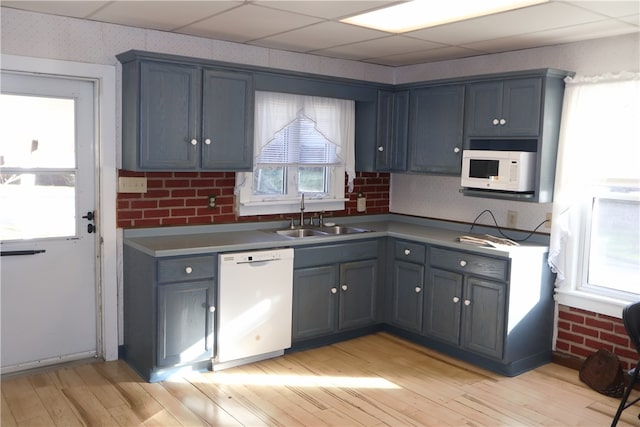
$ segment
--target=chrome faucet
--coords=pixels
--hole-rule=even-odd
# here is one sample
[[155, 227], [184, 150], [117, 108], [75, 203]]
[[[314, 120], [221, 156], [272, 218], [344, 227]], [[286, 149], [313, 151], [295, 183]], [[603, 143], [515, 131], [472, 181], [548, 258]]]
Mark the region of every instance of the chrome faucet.
[[303, 227], [304, 225], [304, 212], [305, 208], [304, 203], [304, 193], [302, 193], [300, 207], [300, 227]]

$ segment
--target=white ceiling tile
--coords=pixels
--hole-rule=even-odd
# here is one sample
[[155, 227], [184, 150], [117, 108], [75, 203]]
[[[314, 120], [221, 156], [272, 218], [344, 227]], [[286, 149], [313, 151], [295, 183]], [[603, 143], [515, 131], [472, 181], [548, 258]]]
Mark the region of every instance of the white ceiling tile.
[[338, 55], [343, 58], [358, 59], [387, 56], [392, 55], [420, 51], [442, 47], [442, 44], [425, 41], [402, 36], [393, 35], [388, 37], [345, 45], [312, 52], [316, 54], [329, 56]]
[[611, 19], [602, 21], [574, 26], [527, 34], [517, 35], [511, 37], [474, 43], [470, 43], [464, 46], [467, 47], [493, 53], [529, 48], [547, 45], [566, 43], [582, 40], [608, 37], [625, 34], [637, 31], [633, 26], [629, 25], [623, 24], [616, 20]]
[[605, 19], [601, 15], [563, 3], [549, 3], [482, 17], [412, 32], [408, 34], [409, 36], [437, 42], [455, 45], [465, 45], [472, 42], [495, 39], [520, 34], [536, 32], [559, 27], [563, 27]]
[[486, 52], [454, 46], [451, 46], [416, 52], [365, 59], [364, 61], [367, 62], [391, 66], [408, 65], [445, 60], [463, 58], [485, 54]]
[[245, 42], [288, 31], [321, 21], [319, 19], [247, 4], [193, 24], [180, 29], [179, 32], [198, 36], [218, 38], [240, 42]]
[[314, 0], [298, 1], [258, 0], [253, 3], [266, 7], [273, 8], [295, 13], [327, 19], [334, 19], [347, 17], [377, 9], [382, 8], [390, 4], [399, 3], [396, 1], [383, 1], [379, 0], [369, 1], [357, 0], [353, 1], [343, 0]]
[[90, 19], [146, 28], [168, 31], [176, 29], [208, 16], [219, 13], [242, 4], [242, 1], [217, 1], [213, 2], [193, 1], [170, 2], [164, 1], [127, 1], [125, 2], [112, 2], [107, 6], [93, 14]]
[[286, 50], [293, 50], [305, 52], [323, 49], [362, 41], [375, 38], [380, 38], [388, 35], [387, 33], [336, 22], [323, 22], [321, 23], [265, 38], [250, 43], [266, 47], [282, 48]]
[[25, 10], [36, 11], [41, 13], [45, 13], [78, 18], [85, 18], [97, 10], [111, 2], [108, 1], [26, 1], [22, 0], [14, 1], [8, 1], [2, 0], [1, 5], [4, 7], [10, 7]]
[[587, 1], [583, 0], [577, 1], [568, 1], [573, 5], [605, 15], [609, 17], [620, 17], [640, 14], [640, 1], [634, 0], [619, 1], [609, 0], [591, 0]]

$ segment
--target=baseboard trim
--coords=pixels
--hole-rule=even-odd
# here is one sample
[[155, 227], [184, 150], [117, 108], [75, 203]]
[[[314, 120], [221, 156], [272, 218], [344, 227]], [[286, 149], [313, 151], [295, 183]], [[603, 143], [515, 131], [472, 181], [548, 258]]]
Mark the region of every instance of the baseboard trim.
[[580, 370], [580, 368], [584, 362], [585, 359], [576, 356], [558, 352], [553, 350], [552, 355], [552, 362], [557, 364], [563, 366], [576, 370]]

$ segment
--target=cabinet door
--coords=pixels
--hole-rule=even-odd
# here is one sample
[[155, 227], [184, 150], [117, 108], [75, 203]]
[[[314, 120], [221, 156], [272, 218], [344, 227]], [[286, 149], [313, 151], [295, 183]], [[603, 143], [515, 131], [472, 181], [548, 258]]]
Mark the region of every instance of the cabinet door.
[[465, 288], [464, 300], [463, 319], [464, 330], [463, 347], [469, 350], [485, 355], [501, 359], [502, 358], [505, 327], [505, 284], [480, 279], [468, 276]]
[[140, 115], [138, 127], [139, 137], [138, 155], [141, 168], [166, 170], [175, 169], [193, 169], [197, 167], [199, 158], [199, 145], [200, 89], [201, 83], [200, 70], [195, 67], [152, 62], [141, 62], [140, 81]]
[[381, 171], [386, 171], [395, 170], [402, 171], [406, 170], [407, 152], [408, 125], [409, 103], [409, 91], [398, 92], [384, 91], [378, 91], [378, 100], [377, 131], [376, 137], [377, 141], [376, 152], [376, 170]]
[[508, 80], [504, 82], [503, 91], [503, 102], [502, 115], [506, 121], [504, 125], [500, 126], [502, 136], [538, 136], [539, 132], [541, 109], [541, 92], [542, 78], [532, 78], [527, 79]]
[[418, 89], [411, 92], [411, 112], [409, 145], [410, 149], [410, 171], [460, 175], [463, 135], [464, 101], [464, 85], [459, 85]]
[[465, 130], [467, 136], [496, 136], [500, 135], [500, 130], [499, 121], [501, 117], [502, 95], [502, 89], [503, 87], [501, 82], [488, 82], [484, 83], [475, 83], [467, 85], [467, 92], [465, 106]]
[[202, 281], [158, 286], [158, 309], [157, 316], [158, 320], [157, 331], [157, 366], [162, 367], [181, 365], [208, 359], [213, 356], [214, 331], [212, 307], [214, 299], [214, 286], [212, 281]]
[[206, 169], [223, 170], [251, 170], [253, 155], [253, 117], [254, 107], [252, 78], [248, 74], [229, 72], [223, 72], [205, 69], [203, 73], [203, 100], [202, 123], [202, 167]]
[[355, 262], [345, 263], [340, 265], [340, 289], [339, 324], [339, 329], [358, 327], [376, 323], [376, 301], [377, 275], [377, 260], [365, 260]]
[[419, 264], [409, 263], [404, 261], [396, 260], [394, 264], [394, 273], [392, 286], [393, 290], [392, 305], [392, 322], [398, 326], [415, 331], [421, 331], [422, 327], [423, 296], [424, 292], [423, 288], [424, 282], [424, 266]]
[[336, 310], [339, 297], [337, 283], [337, 268], [333, 266], [321, 266], [294, 270], [293, 281], [293, 304], [292, 337], [293, 341], [330, 334], [336, 330]]
[[431, 336], [455, 345], [460, 345], [460, 325], [462, 301], [462, 291], [463, 275], [435, 268], [431, 268], [429, 275], [429, 279], [426, 288], [427, 292], [425, 296], [425, 314], [423, 332], [426, 335]]

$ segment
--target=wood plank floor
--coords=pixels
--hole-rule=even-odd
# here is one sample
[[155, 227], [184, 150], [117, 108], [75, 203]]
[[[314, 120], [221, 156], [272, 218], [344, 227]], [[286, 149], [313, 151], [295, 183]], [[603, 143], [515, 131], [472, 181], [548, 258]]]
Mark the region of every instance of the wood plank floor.
[[[292, 354], [219, 372], [192, 373], [160, 383], [147, 384], [122, 361], [93, 363], [60, 368], [2, 380], [1, 386], [1, 422], [2, 426], [218, 426], [448, 426], [608, 426], [619, 401], [591, 390], [579, 381], [577, 371], [553, 363], [513, 378], [502, 377], [383, 333], [379, 333], [334, 345]], [[640, 406], [624, 411], [620, 426], [639, 425]]]

